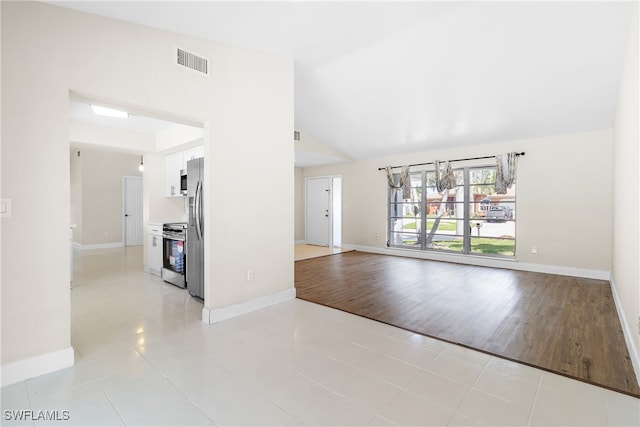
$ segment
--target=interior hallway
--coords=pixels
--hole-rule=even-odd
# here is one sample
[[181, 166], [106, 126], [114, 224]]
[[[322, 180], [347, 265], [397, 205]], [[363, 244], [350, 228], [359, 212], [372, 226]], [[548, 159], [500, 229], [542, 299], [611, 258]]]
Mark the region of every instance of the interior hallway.
[[[639, 425], [640, 400], [543, 371], [507, 361], [322, 306], [296, 299], [212, 325], [200, 322], [201, 303], [188, 296], [186, 292], [143, 272], [141, 247], [81, 252], [76, 259], [76, 279], [71, 293], [72, 343], [77, 352], [74, 367], [2, 388], [2, 410], [68, 410], [71, 419], [46, 425], [353, 425], [372, 426], [405, 425], [610, 425]], [[15, 424], [3, 419], [3, 426]]]

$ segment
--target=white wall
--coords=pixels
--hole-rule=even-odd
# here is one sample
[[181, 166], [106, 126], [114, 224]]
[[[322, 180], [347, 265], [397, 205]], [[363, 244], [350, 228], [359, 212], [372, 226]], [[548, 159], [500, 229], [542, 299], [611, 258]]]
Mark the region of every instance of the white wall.
[[202, 144], [203, 130], [202, 128], [193, 127], [184, 125], [176, 124], [176, 125], [157, 134], [155, 140], [156, 151], [171, 150], [178, 146], [182, 146], [197, 140]]
[[[350, 163], [304, 169], [304, 176], [343, 174], [343, 246], [386, 248], [387, 186], [384, 171], [378, 171], [378, 167], [499, 154], [514, 151], [523, 151], [527, 154], [518, 160], [517, 197], [517, 242], [516, 259], [522, 264], [549, 266], [548, 271], [558, 271], [554, 266], [576, 270], [576, 274], [594, 275], [607, 277], [611, 267], [611, 144], [612, 134], [610, 130], [601, 131], [438, 150], [363, 160]], [[530, 250], [534, 244], [539, 252], [533, 255]], [[488, 164], [486, 160], [475, 164]], [[434, 258], [438, 255], [426, 255]]]
[[78, 149], [73, 147], [69, 147], [70, 177], [70, 223], [75, 225], [73, 232], [73, 242], [79, 242], [82, 240], [82, 180], [82, 164], [78, 157]]
[[[2, 219], [2, 352], [3, 384], [11, 369], [13, 381], [41, 372], [44, 359], [46, 372], [73, 363], [70, 351], [69, 270], [68, 229], [70, 218], [70, 177], [68, 103], [70, 91], [118, 105], [161, 112], [208, 125], [204, 143], [207, 169], [205, 197], [206, 213], [205, 305], [209, 310], [293, 289], [293, 183], [291, 134], [293, 127], [293, 60], [246, 49], [242, 49], [33, 2], [2, 2], [2, 196], [13, 200], [13, 215]], [[174, 45], [210, 57], [212, 77], [201, 76], [172, 64]], [[254, 268], [256, 281], [246, 283], [246, 268]], [[247, 191], [256, 195], [248, 206]]]
[[619, 90], [615, 119], [613, 137], [613, 260], [612, 284], [617, 298], [618, 311], [621, 311], [623, 327], [629, 345], [636, 374], [640, 380], [640, 230], [639, 226], [640, 214], [640, 156], [639, 143], [640, 139], [639, 124], [639, 89], [638, 80], [640, 75], [639, 62], [639, 27], [638, 20], [639, 8], [636, 2], [633, 10], [632, 19]]
[[[293, 118], [293, 62], [270, 55], [227, 49], [223, 54], [230, 61], [215, 74], [226, 83], [218, 86], [214, 96], [220, 99], [213, 106], [211, 126], [211, 139], [216, 142], [205, 147], [205, 209], [210, 209], [211, 214], [205, 227], [205, 250], [211, 262], [205, 266], [205, 275], [212, 278], [205, 290], [206, 306], [214, 309], [284, 291], [295, 294], [293, 273], [294, 209], [293, 202], [294, 184], [292, 131], [294, 127]], [[247, 270], [254, 270], [255, 281], [247, 282]]]
[[81, 146], [86, 145], [93, 148], [102, 148], [107, 147], [124, 152], [135, 153], [141, 153], [155, 151], [156, 147], [156, 141], [152, 134], [96, 125], [87, 123], [69, 122], [69, 140], [75, 144]]
[[303, 170], [304, 169], [295, 167], [294, 170], [294, 201], [295, 207], [294, 218], [294, 237], [295, 241], [302, 241], [306, 240], [305, 231], [305, 191], [304, 193], [305, 184]]
[[294, 142], [296, 167], [308, 167], [318, 165], [333, 163], [347, 162], [352, 160], [350, 157], [330, 146], [320, 141], [311, 135], [303, 131], [299, 131], [300, 135], [300, 140]]

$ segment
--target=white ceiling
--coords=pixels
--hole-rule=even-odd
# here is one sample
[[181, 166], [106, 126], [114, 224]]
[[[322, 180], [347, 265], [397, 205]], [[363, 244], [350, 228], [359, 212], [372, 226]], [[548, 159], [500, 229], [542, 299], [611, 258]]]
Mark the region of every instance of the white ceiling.
[[631, 8], [631, 2], [322, 2], [193, 2], [122, 1], [52, 2], [59, 5], [184, 34], [245, 46], [293, 57], [295, 61], [295, 127], [356, 159], [387, 154], [609, 128], [612, 124]]

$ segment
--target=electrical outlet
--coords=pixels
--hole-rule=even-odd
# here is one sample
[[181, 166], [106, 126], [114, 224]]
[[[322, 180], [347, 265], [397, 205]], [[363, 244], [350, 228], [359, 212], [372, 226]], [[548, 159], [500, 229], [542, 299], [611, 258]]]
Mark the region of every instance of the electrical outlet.
[[531, 253], [533, 254], [537, 254], [538, 250], [537, 246], [532, 246], [531, 249]]
[[3, 198], [1, 199], [0, 200], [0, 216], [3, 217], [11, 217], [11, 199], [9, 198]]
[[253, 281], [254, 279], [254, 271], [252, 270], [248, 270], [247, 273], [247, 281]]

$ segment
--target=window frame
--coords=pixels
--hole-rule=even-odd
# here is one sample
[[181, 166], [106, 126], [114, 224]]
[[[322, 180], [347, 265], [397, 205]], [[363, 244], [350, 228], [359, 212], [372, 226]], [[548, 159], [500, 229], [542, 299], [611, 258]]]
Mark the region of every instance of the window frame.
[[[495, 186], [495, 177], [489, 183], [471, 183], [472, 171], [486, 169], [496, 171], [496, 165], [484, 165], [470, 165], [454, 168], [454, 175], [461, 172], [462, 182], [458, 186], [462, 192], [462, 201], [456, 200], [452, 201], [428, 202], [428, 195], [433, 193], [434, 184], [428, 185], [429, 173], [432, 177], [436, 169], [430, 168], [410, 172], [412, 186], [412, 200], [406, 201], [401, 198], [402, 189], [394, 189], [387, 186], [387, 247], [448, 254], [506, 259], [516, 259], [517, 249], [516, 217], [517, 195], [515, 184], [512, 190], [513, 194], [504, 201], [512, 213], [511, 217], [501, 222], [513, 222], [513, 238], [500, 236], [491, 237], [474, 236], [474, 231], [481, 229], [484, 224], [497, 221], [491, 221], [487, 219], [472, 218], [472, 214], [476, 212], [489, 212], [491, 203], [483, 207], [482, 200], [476, 200], [472, 193], [472, 186]], [[458, 225], [456, 225], [456, 234], [438, 234], [440, 223], [430, 240], [427, 225], [432, 218], [427, 211], [431, 204], [439, 204], [438, 209], [443, 202], [447, 204], [445, 209], [452, 204], [462, 204], [462, 217], [454, 217], [453, 222], [462, 221], [462, 234], [457, 234]], [[494, 253], [484, 253], [474, 249], [473, 239], [486, 238], [497, 241], [508, 241], [513, 242], [513, 255]], [[420, 226], [420, 230], [404, 232], [404, 224], [398, 232], [396, 221], [401, 220], [403, 225], [407, 218], [407, 210], [410, 205], [419, 206], [420, 216], [415, 215], [416, 228]], [[434, 248], [432, 242], [435, 236], [446, 236], [462, 241], [461, 249]], [[476, 208], [471, 210], [471, 203], [481, 204]], [[405, 241], [404, 236], [412, 236], [413, 238]], [[416, 182], [420, 182], [420, 187], [413, 187]], [[398, 180], [398, 172], [393, 179]], [[419, 200], [413, 198], [417, 193]], [[487, 194], [487, 198], [496, 193]], [[400, 243], [396, 243], [400, 235]], [[483, 225], [477, 227], [478, 222]], [[450, 217], [448, 223], [452, 222]]]

